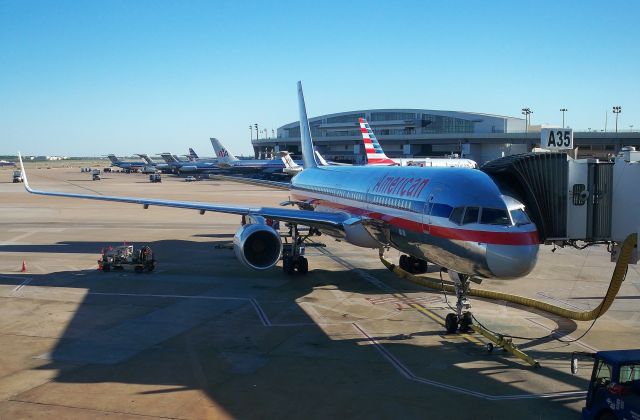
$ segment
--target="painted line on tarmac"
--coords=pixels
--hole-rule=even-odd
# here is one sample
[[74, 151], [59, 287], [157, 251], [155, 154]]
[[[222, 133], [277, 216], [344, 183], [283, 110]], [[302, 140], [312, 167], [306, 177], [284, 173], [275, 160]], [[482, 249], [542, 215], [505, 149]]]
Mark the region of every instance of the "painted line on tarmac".
[[15, 287], [12, 291], [12, 295], [14, 295], [20, 293], [24, 287], [28, 285], [31, 282], [32, 278], [26, 278], [21, 284]]
[[582, 397], [586, 395], [586, 391], [565, 391], [545, 393], [531, 394], [499, 395], [492, 395], [424, 378], [417, 376], [406, 366], [375, 339], [368, 334], [364, 329], [354, 322], [353, 327], [361, 333], [376, 349], [401, 375], [407, 379], [439, 388], [444, 390], [491, 401], [552, 398], [567, 397]]
[[[406, 300], [410, 298], [367, 272], [351, 264], [351, 263], [323, 248], [319, 248], [320, 252], [324, 253], [336, 262], [348, 269], [353, 271], [373, 285], [383, 291], [390, 294], [397, 299], [402, 300]], [[445, 319], [439, 315], [418, 303], [410, 303], [410, 306], [415, 309], [420, 313], [426, 316], [442, 326], [445, 327]], [[455, 336], [464, 338], [468, 341], [482, 346], [483, 344], [478, 338], [466, 333], [460, 333]]]
[[38, 232], [39, 231], [34, 230], [16, 236], [6, 241], [0, 242], [0, 246], [14, 245], [14, 244], [20, 240], [32, 235]]

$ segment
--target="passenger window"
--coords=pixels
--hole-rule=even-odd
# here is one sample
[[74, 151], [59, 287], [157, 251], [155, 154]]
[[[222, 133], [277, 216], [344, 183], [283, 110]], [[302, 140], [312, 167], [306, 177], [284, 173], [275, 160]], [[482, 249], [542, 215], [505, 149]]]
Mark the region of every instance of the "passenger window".
[[501, 209], [483, 208], [481, 215], [481, 224], [502, 225], [512, 225], [510, 220], [507, 212], [505, 209]]
[[477, 207], [467, 207], [464, 216], [463, 220], [463, 224], [477, 223], [478, 221], [479, 212], [479, 208]]
[[457, 224], [461, 224], [464, 210], [464, 207], [458, 207], [454, 208], [450, 215], [449, 220]]

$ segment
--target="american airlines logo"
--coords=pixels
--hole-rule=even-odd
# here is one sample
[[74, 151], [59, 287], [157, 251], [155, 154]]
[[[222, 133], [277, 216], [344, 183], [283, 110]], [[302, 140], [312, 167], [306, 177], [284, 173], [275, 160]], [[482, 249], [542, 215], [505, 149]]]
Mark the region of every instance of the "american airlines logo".
[[386, 176], [378, 181], [373, 188], [373, 192], [404, 197], [418, 197], [430, 181], [427, 179], [410, 177]]
[[218, 157], [228, 157], [229, 155], [229, 154], [226, 149], [222, 148], [218, 153]]

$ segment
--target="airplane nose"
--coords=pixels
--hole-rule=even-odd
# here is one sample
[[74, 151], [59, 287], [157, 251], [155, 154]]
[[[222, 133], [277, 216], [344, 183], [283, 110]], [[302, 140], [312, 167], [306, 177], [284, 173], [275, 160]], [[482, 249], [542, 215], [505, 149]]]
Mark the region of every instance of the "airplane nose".
[[486, 251], [486, 259], [488, 267], [496, 278], [511, 279], [525, 276], [532, 270], [536, 263], [539, 246], [537, 244], [531, 245], [504, 245], [488, 244]]

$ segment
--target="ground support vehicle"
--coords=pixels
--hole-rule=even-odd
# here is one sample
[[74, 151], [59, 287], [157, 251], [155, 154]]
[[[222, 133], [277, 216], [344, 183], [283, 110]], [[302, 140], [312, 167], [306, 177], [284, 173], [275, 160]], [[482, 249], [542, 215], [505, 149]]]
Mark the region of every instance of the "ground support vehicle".
[[102, 257], [98, 260], [98, 268], [104, 272], [108, 272], [112, 270], [122, 270], [127, 267], [132, 267], [137, 274], [145, 271], [152, 272], [155, 268], [155, 261], [153, 252], [149, 246], [144, 246], [135, 250], [133, 245], [124, 245], [113, 248], [111, 247], [103, 251]]
[[585, 406], [582, 410], [582, 418], [586, 420], [595, 419], [609, 420], [616, 419], [640, 419], [640, 350], [616, 350], [614, 351], [601, 351], [594, 354], [577, 352], [572, 355], [571, 366], [571, 371], [575, 374], [578, 368], [578, 357], [585, 355], [593, 357], [594, 361], [591, 379], [589, 385]]
[[23, 179], [22, 172], [19, 170], [15, 171], [14, 170], [12, 177], [12, 182], [15, 183], [23, 182]]
[[152, 183], [161, 183], [162, 181], [161, 176], [159, 173], [156, 173], [149, 175], [149, 181]]

